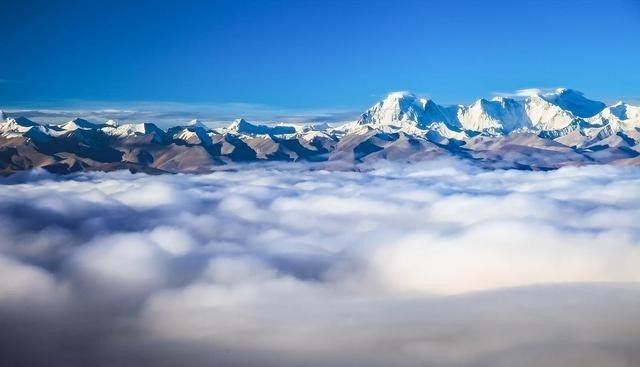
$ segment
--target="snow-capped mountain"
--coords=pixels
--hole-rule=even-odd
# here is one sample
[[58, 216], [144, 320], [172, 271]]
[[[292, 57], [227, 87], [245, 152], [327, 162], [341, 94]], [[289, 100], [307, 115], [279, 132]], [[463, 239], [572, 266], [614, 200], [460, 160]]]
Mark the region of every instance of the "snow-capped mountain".
[[74, 119], [69, 121], [61, 125], [60, 126], [61, 129], [67, 131], [71, 131], [79, 129], [83, 129], [87, 130], [90, 129], [95, 129], [101, 127], [102, 127], [102, 125], [94, 124], [86, 120], [80, 118], [76, 118]]
[[466, 130], [477, 132], [482, 132], [493, 135], [499, 135], [511, 132], [520, 129], [529, 129], [531, 126], [530, 120], [526, 113], [524, 106], [513, 99], [498, 97], [491, 100], [480, 99], [469, 106], [458, 106], [456, 116], [462, 128]]
[[43, 124], [0, 111], [0, 173], [8, 174], [19, 170], [41, 167], [53, 172], [64, 173], [82, 170], [100, 170], [127, 169], [152, 173], [173, 172], [206, 172], [215, 166], [236, 162], [269, 160], [322, 162], [343, 165], [382, 159], [409, 161], [422, 160], [444, 155], [461, 157], [487, 167], [530, 169], [549, 169], [572, 164], [614, 163], [619, 164], [640, 164], [640, 107], [621, 102], [608, 106], [601, 102], [591, 100], [575, 90], [561, 88], [553, 91], [529, 95], [520, 99], [501, 97], [477, 100], [469, 105], [446, 106], [408, 92], [394, 92], [372, 106], [358, 118], [342, 124], [291, 125], [283, 124], [255, 124], [240, 118], [225, 127], [212, 128], [197, 120], [164, 130], [152, 123], [95, 122], [77, 118], [62, 124]]
[[593, 116], [604, 109], [606, 106], [603, 102], [595, 101], [588, 99], [580, 92], [566, 88], [557, 88], [554, 92], [541, 94], [540, 96], [551, 103], [569, 112], [575, 116], [585, 118]]
[[605, 108], [596, 115], [586, 120], [593, 125], [607, 125], [611, 127], [613, 131], [618, 132], [626, 131], [640, 128], [640, 107], [630, 105], [622, 102], [618, 102]]
[[363, 114], [358, 121], [358, 125], [364, 125], [379, 129], [392, 128], [390, 129], [426, 130], [435, 123], [443, 123], [455, 128], [457, 124], [451, 121], [450, 111], [437, 104], [433, 101], [426, 98], [419, 98], [413, 94], [408, 92], [392, 92], [384, 100], [374, 105]]
[[390, 94], [383, 100], [374, 105], [364, 113], [358, 121], [358, 124], [384, 130], [403, 131], [410, 133], [423, 132], [444, 127], [453, 132], [466, 131], [471, 137], [478, 133], [495, 136], [507, 134], [514, 131], [555, 132], [564, 129], [573, 124], [578, 124], [581, 119], [591, 117], [599, 113], [607, 106], [603, 103], [587, 99], [579, 92], [564, 88], [560, 88], [551, 93], [543, 93], [529, 96], [522, 100], [502, 97], [496, 97], [490, 100], [482, 98], [467, 106], [463, 105], [443, 106], [430, 99], [418, 97], [408, 92], [395, 92]]
[[576, 118], [570, 111], [562, 109], [561, 107], [549, 101], [550, 100], [541, 95], [536, 95], [525, 98], [524, 104], [526, 115], [530, 120], [533, 128], [539, 131], [554, 131], [563, 129], [570, 125]]
[[257, 135], [269, 135], [296, 134], [296, 129], [294, 126], [280, 125], [273, 126], [261, 125], [256, 125], [248, 122], [241, 118], [233, 121], [226, 129], [227, 132], [232, 133], [242, 134]]

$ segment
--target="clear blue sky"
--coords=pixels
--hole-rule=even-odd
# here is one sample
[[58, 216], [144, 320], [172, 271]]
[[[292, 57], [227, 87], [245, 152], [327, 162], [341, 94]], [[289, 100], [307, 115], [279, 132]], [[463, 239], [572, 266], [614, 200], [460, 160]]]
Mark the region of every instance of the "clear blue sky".
[[0, 71], [0, 105], [63, 105], [72, 101], [169, 101], [181, 103], [210, 103], [237, 102], [294, 108], [367, 106], [391, 90], [409, 90], [430, 96], [440, 103], [467, 102], [479, 97], [523, 88], [569, 86], [601, 100], [640, 98], [640, 2], [635, 0], [580, 1], [536, 0], [486, 1], [190, 1], [56, 1], [0, 0], [2, 15]]

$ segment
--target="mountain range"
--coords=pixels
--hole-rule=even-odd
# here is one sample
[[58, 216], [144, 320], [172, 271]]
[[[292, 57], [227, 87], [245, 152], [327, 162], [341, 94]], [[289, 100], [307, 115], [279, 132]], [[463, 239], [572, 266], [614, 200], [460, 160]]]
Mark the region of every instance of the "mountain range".
[[226, 127], [210, 128], [196, 120], [164, 130], [152, 123], [121, 123], [111, 120], [98, 123], [77, 118], [62, 124], [37, 123], [24, 117], [0, 115], [0, 174], [7, 175], [15, 172], [39, 167], [54, 173], [67, 173], [92, 170], [107, 171], [127, 168], [133, 172], [162, 173], [202, 173], [230, 163], [260, 161], [304, 161], [349, 167], [356, 164], [383, 159], [411, 162], [453, 155], [483, 167], [545, 170], [570, 165], [603, 164], [640, 165], [640, 107], [621, 102], [610, 105], [586, 98], [581, 92], [561, 87], [552, 92], [541, 92], [518, 98], [497, 97], [490, 99], [480, 99], [469, 105], [446, 106], [408, 92], [393, 92], [367, 110], [356, 120], [339, 124], [292, 125], [280, 124], [260, 125], [239, 118]]

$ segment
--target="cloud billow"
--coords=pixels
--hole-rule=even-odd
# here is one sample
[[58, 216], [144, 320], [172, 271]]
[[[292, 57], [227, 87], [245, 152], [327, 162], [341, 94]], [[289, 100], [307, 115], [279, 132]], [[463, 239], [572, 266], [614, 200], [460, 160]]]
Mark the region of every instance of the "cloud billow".
[[378, 366], [631, 366], [640, 364], [640, 200], [640, 169], [609, 166], [563, 168], [547, 172], [484, 170], [455, 161], [435, 161], [409, 165], [382, 162], [362, 168], [361, 172], [327, 170], [325, 166], [276, 164], [238, 166], [205, 175], [137, 176], [122, 172], [78, 174], [62, 177], [36, 172], [4, 178], [0, 190], [0, 359], [5, 365], [192, 366], [206, 365], [339, 366], [367, 365]]

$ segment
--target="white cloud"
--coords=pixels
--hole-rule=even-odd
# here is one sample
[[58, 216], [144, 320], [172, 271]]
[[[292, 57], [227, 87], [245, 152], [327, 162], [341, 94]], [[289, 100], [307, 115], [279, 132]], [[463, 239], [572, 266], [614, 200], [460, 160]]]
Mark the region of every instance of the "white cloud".
[[22, 307], [27, 304], [30, 307], [39, 306], [43, 305], [50, 308], [55, 305], [62, 303], [67, 295], [67, 289], [66, 285], [58, 283], [54, 277], [46, 271], [35, 266], [29, 265], [5, 256], [0, 255], [0, 307], [13, 306]]
[[65, 108], [24, 108], [20, 106], [0, 106], [9, 116], [23, 116], [39, 123], [60, 123], [68, 121], [74, 118], [83, 118], [95, 123], [103, 123], [110, 119], [122, 123], [153, 122], [164, 128], [187, 123], [196, 118], [210, 127], [217, 127], [229, 125], [234, 119], [241, 117], [253, 122], [269, 124], [283, 122], [295, 124], [303, 123], [340, 122], [355, 120], [363, 107], [353, 108], [314, 108], [310, 109], [298, 108], [287, 108], [258, 104], [229, 102], [225, 103], [211, 103], [191, 104], [172, 102], [130, 102], [126, 103], [112, 102], [78, 101], [68, 101]]
[[[66, 361], [69, 356], [121, 366], [138, 365], [140, 360], [156, 365], [304, 365], [563, 366], [626, 366], [640, 364], [640, 223], [639, 169], [635, 167], [597, 166], [575, 167], [546, 172], [484, 170], [456, 161], [434, 161], [413, 165], [383, 163], [360, 167], [362, 172], [336, 171], [300, 164], [246, 165], [205, 175], [144, 176], [125, 173], [85, 173], [61, 177], [35, 173], [3, 179], [0, 194], [0, 321], [11, 327], [0, 332], [0, 344], [10, 346], [9, 361], [40, 365], [39, 359]], [[37, 312], [26, 305], [58, 298], [56, 312]], [[18, 328], [20, 321], [36, 318], [40, 321]]]
[[495, 92], [493, 93], [495, 96], [513, 98], [520, 97], [526, 97], [536, 95], [542, 95], [554, 92], [557, 88], [523, 88], [525, 89], [520, 89], [513, 92]]
[[118, 234], [106, 236], [79, 248], [69, 260], [69, 266], [74, 274], [74, 277], [83, 288], [82, 292], [93, 292], [101, 297], [109, 297], [113, 295], [128, 297], [144, 296], [148, 292], [163, 285], [166, 277], [166, 254], [144, 234], [132, 233], [134, 234]]
[[593, 282], [640, 282], [640, 273], [636, 270], [640, 263], [640, 251], [633, 237], [627, 234], [610, 231], [594, 235], [558, 228], [551, 224], [530, 220], [526, 223], [510, 219], [500, 219], [474, 225], [458, 234], [434, 235], [428, 232], [414, 234], [393, 245], [386, 246], [371, 255], [371, 273], [373, 277], [379, 277], [391, 291], [422, 293], [453, 294], [497, 288], [539, 284]]

